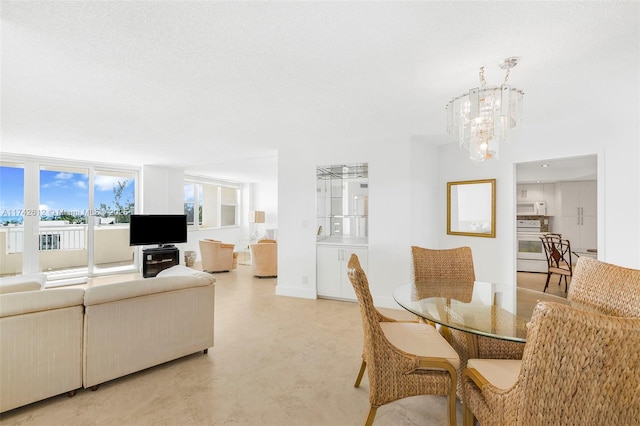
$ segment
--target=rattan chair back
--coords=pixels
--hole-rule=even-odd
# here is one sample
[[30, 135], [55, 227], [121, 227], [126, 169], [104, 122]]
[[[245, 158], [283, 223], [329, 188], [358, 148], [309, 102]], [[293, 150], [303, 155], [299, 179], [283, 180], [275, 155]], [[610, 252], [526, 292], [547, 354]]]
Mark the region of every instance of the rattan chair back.
[[[456, 383], [455, 370], [447, 371], [445, 369], [427, 370], [421, 368], [421, 357], [404, 352], [388, 341], [380, 325], [381, 321], [395, 321], [382, 315], [375, 307], [370, 291], [367, 277], [361, 266], [357, 255], [352, 254], [348, 263], [347, 274], [356, 294], [360, 308], [364, 337], [363, 364], [356, 382], [357, 388], [366, 365], [369, 382], [369, 398], [372, 409], [367, 424], [373, 421], [373, 417], [377, 408], [385, 404], [407, 397], [419, 395], [450, 395], [452, 383]], [[450, 421], [455, 425], [455, 407], [450, 414]]]
[[566, 305], [546, 302], [540, 302], [536, 307], [531, 321], [519, 376], [514, 386], [509, 390], [498, 389], [490, 384], [478, 385], [465, 374], [464, 380], [464, 403], [483, 426], [500, 425], [640, 425], [640, 327], [640, 319], [609, 316], [581, 310]]
[[595, 308], [605, 314], [619, 316], [640, 318], [640, 270], [622, 267], [584, 256], [579, 258], [574, 272], [570, 289], [567, 296], [569, 300], [579, 302]]
[[[470, 247], [461, 247], [450, 249], [430, 249], [416, 246], [412, 246], [413, 275], [417, 298], [432, 297], [444, 297], [458, 300], [467, 303], [472, 299], [475, 275], [472, 251]], [[470, 341], [468, 333], [453, 329], [440, 328], [441, 332], [454, 348], [460, 357], [460, 368], [458, 372], [458, 378], [469, 357], [509, 359], [521, 359], [524, 348], [524, 343], [506, 341], [488, 337], [478, 336], [473, 339], [474, 346], [470, 348]], [[458, 382], [458, 395], [462, 394], [462, 383]]]

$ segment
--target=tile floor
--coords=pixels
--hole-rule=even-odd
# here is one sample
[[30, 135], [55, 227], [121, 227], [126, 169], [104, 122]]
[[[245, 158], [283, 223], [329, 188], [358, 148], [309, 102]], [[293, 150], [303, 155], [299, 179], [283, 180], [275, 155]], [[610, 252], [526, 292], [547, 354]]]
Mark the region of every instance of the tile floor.
[[[276, 279], [259, 279], [251, 276], [250, 267], [242, 265], [232, 272], [216, 274], [216, 302], [215, 345], [206, 356], [199, 353], [103, 384], [97, 391], [80, 390], [75, 397], [58, 396], [1, 414], [0, 421], [3, 425], [256, 425], [264, 426], [309, 425], [362, 425], [368, 410], [368, 382], [366, 377], [358, 390], [353, 385], [361, 360], [362, 334], [358, 304], [328, 300], [311, 300], [274, 296]], [[445, 397], [421, 396], [406, 399], [381, 407], [378, 411], [374, 425], [447, 425]], [[518, 273], [518, 285], [539, 290], [544, 287], [545, 274]], [[87, 285], [96, 285], [140, 277], [133, 273], [93, 279]], [[382, 310], [386, 313], [397, 318], [412, 318], [404, 310]], [[548, 292], [564, 296], [564, 291], [553, 282]], [[458, 409], [458, 425], [463, 423], [460, 403]]]
[[[103, 384], [97, 391], [81, 390], [74, 397], [58, 396], [0, 414], [1, 425], [258, 425], [262, 426], [309, 425], [362, 425], [368, 411], [368, 381], [366, 377], [359, 389], [352, 387], [361, 362], [362, 334], [359, 309], [356, 303], [327, 300], [313, 300], [274, 296], [276, 279], [258, 279], [250, 275], [250, 267], [242, 265], [232, 272], [216, 274], [215, 346], [205, 355], [199, 353]], [[421, 396], [407, 399], [383, 406], [378, 411], [374, 425], [447, 425], [446, 397]], [[131, 280], [130, 274], [93, 280], [89, 285], [97, 285], [113, 280]], [[400, 318], [411, 318], [405, 311], [382, 310], [388, 314]], [[460, 404], [458, 410], [458, 424], [463, 424]]]

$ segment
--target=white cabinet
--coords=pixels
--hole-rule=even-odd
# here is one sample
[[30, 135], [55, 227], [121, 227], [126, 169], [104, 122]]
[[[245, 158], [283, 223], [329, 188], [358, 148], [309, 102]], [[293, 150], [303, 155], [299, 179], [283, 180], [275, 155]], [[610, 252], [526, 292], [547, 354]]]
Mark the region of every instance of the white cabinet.
[[568, 239], [571, 243], [572, 249], [588, 249], [597, 248], [597, 185], [596, 181], [582, 181], [578, 182], [561, 182], [557, 184], [559, 189], [558, 195], [559, 203], [557, 215], [559, 215], [554, 231], [562, 234], [563, 238]]
[[521, 184], [517, 186], [517, 201], [541, 201], [545, 200], [544, 195], [544, 184]]
[[543, 186], [543, 196], [542, 200], [544, 200], [546, 205], [546, 216], [553, 216], [556, 214], [555, 199], [555, 183], [544, 183]]
[[521, 184], [517, 185], [516, 202], [538, 202], [545, 201], [546, 210], [545, 215], [550, 216], [555, 215], [555, 183], [547, 183], [543, 184]]
[[316, 272], [317, 292], [317, 296], [341, 299], [356, 300], [356, 295], [350, 282], [347, 275], [347, 265], [350, 258], [351, 254], [356, 254], [364, 271], [367, 271], [368, 248], [362, 246], [330, 245], [319, 244], [317, 247], [317, 268]]

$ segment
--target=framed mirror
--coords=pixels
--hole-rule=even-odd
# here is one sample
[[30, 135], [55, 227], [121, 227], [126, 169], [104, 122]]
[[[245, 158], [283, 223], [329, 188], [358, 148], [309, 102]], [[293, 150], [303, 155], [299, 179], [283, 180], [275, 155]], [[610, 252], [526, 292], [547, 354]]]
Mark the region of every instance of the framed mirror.
[[447, 234], [495, 238], [495, 179], [450, 182], [447, 183]]

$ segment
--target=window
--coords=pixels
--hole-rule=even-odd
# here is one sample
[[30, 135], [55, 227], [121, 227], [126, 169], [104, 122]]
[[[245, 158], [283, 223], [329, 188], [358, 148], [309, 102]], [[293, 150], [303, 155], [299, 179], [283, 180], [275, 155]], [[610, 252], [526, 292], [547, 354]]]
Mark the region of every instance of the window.
[[60, 242], [61, 234], [40, 234], [40, 250], [60, 250]]
[[102, 273], [115, 270], [134, 271], [133, 250], [129, 245], [128, 217], [134, 211], [138, 175], [137, 168], [68, 162], [7, 154], [0, 165], [0, 204], [2, 216], [0, 220], [0, 275], [27, 274], [46, 271], [50, 279], [56, 279]]
[[196, 181], [191, 181], [187, 180], [184, 185], [184, 211], [187, 216], [188, 224], [198, 228], [216, 228], [238, 226], [238, 202], [240, 194], [240, 189], [230, 183], [227, 184], [208, 182], [200, 180]]
[[22, 254], [24, 235], [23, 228], [24, 217], [38, 215], [40, 211], [25, 211], [24, 202], [24, 164], [3, 162], [0, 165], [0, 275], [12, 275], [21, 274], [23, 267], [23, 258]]
[[93, 240], [94, 254], [94, 270], [103, 271], [125, 270], [134, 267], [134, 249], [129, 244], [129, 229], [130, 217], [135, 211], [135, 173], [116, 169], [96, 169], [94, 174], [93, 183], [94, 195], [93, 199], [94, 213], [94, 236]]

